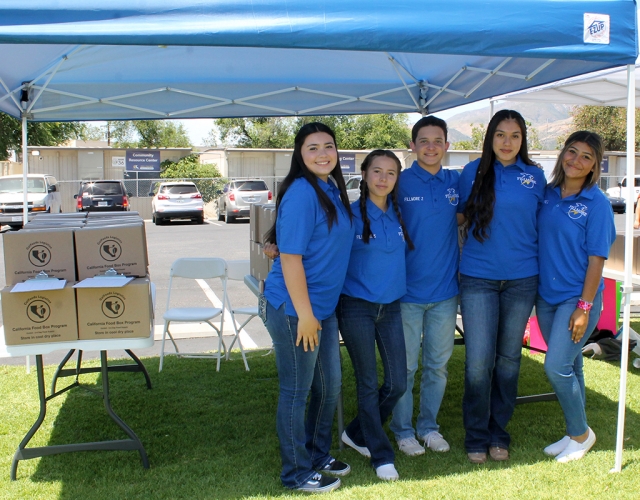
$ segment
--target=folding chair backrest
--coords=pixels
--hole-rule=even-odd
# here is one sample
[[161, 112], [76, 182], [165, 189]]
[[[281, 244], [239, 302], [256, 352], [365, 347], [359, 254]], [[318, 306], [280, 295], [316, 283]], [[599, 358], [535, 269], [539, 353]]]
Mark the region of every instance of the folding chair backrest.
[[218, 258], [180, 258], [173, 262], [170, 272], [170, 277], [177, 277], [197, 279], [224, 278], [226, 271], [226, 263], [224, 259]]
[[227, 278], [230, 280], [243, 281], [246, 275], [250, 274], [250, 260], [227, 260]]

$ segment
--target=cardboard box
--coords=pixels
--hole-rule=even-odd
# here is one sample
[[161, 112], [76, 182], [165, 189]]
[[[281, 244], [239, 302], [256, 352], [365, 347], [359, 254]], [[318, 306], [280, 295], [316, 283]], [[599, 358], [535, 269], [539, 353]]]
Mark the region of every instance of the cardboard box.
[[276, 213], [275, 209], [275, 205], [263, 205], [262, 209], [260, 212], [259, 223], [260, 237], [259, 242], [264, 244], [265, 240], [265, 236], [268, 231], [272, 228], [275, 223], [275, 217]]
[[130, 276], [143, 277], [147, 275], [148, 261], [145, 230], [143, 222], [134, 224], [123, 224], [91, 227], [87, 226], [75, 231], [75, 246], [78, 281], [101, 274], [113, 267], [118, 273]]
[[3, 240], [6, 285], [13, 285], [33, 277], [43, 271], [50, 277], [54, 277], [71, 281], [76, 281], [76, 268], [74, 256], [74, 243], [73, 230], [69, 228], [55, 229], [23, 230], [15, 232], [4, 232]]
[[150, 294], [150, 284], [149, 277], [135, 279], [123, 287], [75, 288], [78, 313], [78, 339], [83, 340], [95, 340], [100, 339], [149, 337], [153, 324], [153, 309]]
[[268, 258], [263, 252], [263, 247], [260, 243], [250, 242], [250, 274], [259, 281], [261, 280], [265, 280], [272, 267], [273, 260]]
[[78, 340], [78, 335], [75, 294], [72, 283], [67, 283], [64, 289], [27, 292], [11, 292], [12, 287], [7, 287], [2, 290], [1, 297], [5, 341], [6, 345], [16, 345], [71, 341]]
[[262, 204], [252, 204], [250, 207], [250, 241], [253, 241], [257, 243], [263, 243], [261, 238], [262, 236], [259, 229], [260, 216], [263, 206]]
[[[605, 263], [605, 267], [610, 270], [624, 272], [625, 233], [617, 233], [616, 238], [609, 252], [609, 257]], [[640, 274], [640, 234], [634, 234], [632, 266], [632, 274]]]

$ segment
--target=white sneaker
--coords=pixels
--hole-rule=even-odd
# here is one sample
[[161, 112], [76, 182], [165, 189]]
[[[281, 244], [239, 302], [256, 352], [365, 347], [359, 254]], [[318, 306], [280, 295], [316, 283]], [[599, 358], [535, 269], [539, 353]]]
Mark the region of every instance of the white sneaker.
[[424, 436], [420, 438], [425, 442], [425, 447], [437, 452], [447, 452], [451, 449], [448, 443], [439, 432], [433, 431]]
[[424, 454], [425, 450], [423, 446], [413, 437], [397, 440], [398, 448], [404, 453], [409, 456], [416, 456]]
[[556, 460], [561, 463], [566, 463], [572, 461], [578, 460], [583, 458], [596, 442], [596, 436], [590, 427], [588, 431], [589, 433], [587, 438], [582, 444], [572, 439], [570, 441], [566, 448], [556, 457]]
[[378, 478], [389, 481], [394, 481], [399, 479], [399, 475], [393, 464], [386, 464], [376, 468], [376, 473]]
[[343, 443], [359, 452], [362, 455], [368, 458], [372, 457], [371, 456], [370, 452], [367, 447], [359, 446], [353, 442], [349, 436], [347, 435], [346, 431], [343, 431], [341, 438]]
[[561, 453], [567, 446], [571, 440], [569, 436], [565, 435], [562, 439], [544, 448], [543, 452], [548, 456], [555, 457]]

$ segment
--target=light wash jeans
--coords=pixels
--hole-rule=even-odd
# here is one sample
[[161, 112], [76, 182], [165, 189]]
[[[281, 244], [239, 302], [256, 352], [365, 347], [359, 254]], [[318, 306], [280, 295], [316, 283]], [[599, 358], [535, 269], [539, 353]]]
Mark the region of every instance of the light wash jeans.
[[280, 389], [276, 419], [276, 426], [279, 439], [282, 464], [281, 478], [283, 485], [289, 488], [297, 488], [307, 481], [331, 460], [330, 454], [332, 425], [341, 388], [341, 371], [337, 320], [335, 314], [321, 322], [322, 330], [318, 332], [319, 344], [314, 351], [304, 351], [302, 343], [296, 347], [298, 317], [285, 315], [284, 304], [277, 310], [267, 301], [265, 324], [273, 342]]
[[[396, 405], [390, 425], [397, 440], [418, 436], [423, 437], [433, 431], [440, 430], [436, 420], [445, 391], [448, 376], [447, 365], [453, 351], [458, 301], [458, 295], [444, 301], [425, 304], [401, 303], [401, 309], [407, 361], [407, 389]], [[418, 368], [421, 345], [422, 343], [422, 375], [420, 383], [420, 392], [419, 412], [415, 431], [412, 425], [413, 409], [413, 391], [415, 374]]]
[[602, 305], [602, 293], [598, 292], [595, 297], [584, 336], [577, 344], [571, 338], [572, 333], [568, 328], [570, 317], [576, 309], [576, 305], [580, 297], [575, 297], [555, 305], [551, 305], [538, 296], [536, 300], [536, 310], [538, 322], [542, 334], [548, 347], [544, 365], [547, 376], [557, 396], [565, 417], [566, 427], [566, 433], [571, 436], [580, 436], [588, 430], [585, 408], [585, 387], [583, 369], [582, 349], [593, 332], [600, 317]]
[[465, 389], [463, 399], [463, 419], [466, 432], [465, 446], [468, 453], [487, 452], [489, 447], [496, 446], [509, 449], [510, 436], [506, 428], [515, 408], [524, 332], [534, 304], [537, 292], [537, 275], [516, 280], [490, 280], [461, 275], [460, 279], [461, 301], [461, 310], [464, 327], [465, 349]]

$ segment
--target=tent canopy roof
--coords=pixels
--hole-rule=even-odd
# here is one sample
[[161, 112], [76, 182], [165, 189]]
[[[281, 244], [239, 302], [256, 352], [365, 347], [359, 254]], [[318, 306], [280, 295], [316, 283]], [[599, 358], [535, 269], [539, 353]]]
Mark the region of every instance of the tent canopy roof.
[[471, 0], [434, 1], [326, 0], [320, 5], [305, 1], [263, 0], [94, 0], [88, 10], [85, 0], [36, 0], [28, 1], [4, 0], [0, 6], [0, 41], [3, 45], [3, 63], [0, 69], [0, 110], [20, 117], [24, 83], [28, 86], [27, 116], [34, 120], [141, 119], [377, 113], [382, 112], [432, 112], [589, 72], [635, 62], [637, 55], [636, 5], [633, 0], [534, 0], [478, 2]]

